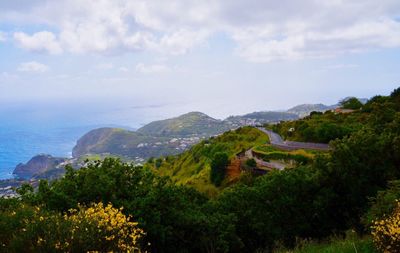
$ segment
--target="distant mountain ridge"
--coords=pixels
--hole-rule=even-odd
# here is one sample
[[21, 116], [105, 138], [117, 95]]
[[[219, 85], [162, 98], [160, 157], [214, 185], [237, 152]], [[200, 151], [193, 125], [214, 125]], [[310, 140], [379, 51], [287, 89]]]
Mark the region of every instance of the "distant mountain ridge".
[[[231, 116], [223, 120], [213, 118], [201, 112], [191, 112], [172, 118], [161, 120], [151, 122], [135, 131], [119, 128], [110, 127], [94, 129], [79, 138], [72, 152], [73, 159], [78, 159], [82, 157], [101, 156], [115, 156], [138, 163], [143, 163], [147, 158], [154, 157], [173, 155], [181, 153], [190, 147], [204, 139], [221, 134], [226, 131], [244, 126], [252, 126], [261, 125], [267, 123], [276, 123], [281, 121], [294, 120], [307, 115], [313, 111], [324, 111], [334, 107], [321, 104], [304, 104], [292, 108], [286, 111], [267, 111], [255, 112], [238, 116]], [[67, 162], [64, 160], [59, 160], [50, 156], [46, 157], [36, 156], [25, 165], [21, 164], [14, 169], [14, 174], [21, 176], [23, 178], [29, 178], [38, 175], [47, 175], [51, 174], [51, 169], [60, 169], [58, 165]], [[40, 162], [35, 162], [43, 159], [46, 161]]]
[[156, 136], [171, 136], [178, 137], [194, 135], [207, 136], [214, 135], [229, 129], [227, 125], [223, 121], [215, 119], [203, 113], [199, 112], [190, 112], [185, 114], [184, 114], [177, 117], [158, 121], [154, 121], [144, 126], [137, 130], [137, 132], [142, 134]]
[[255, 112], [239, 116], [231, 116], [223, 120], [216, 119], [200, 112], [190, 112], [176, 117], [163, 120], [154, 121], [140, 128], [136, 131], [127, 130], [116, 128], [105, 128], [95, 129], [87, 133], [78, 140], [76, 145], [73, 149], [72, 155], [75, 159], [85, 155], [95, 154], [120, 156], [140, 162], [147, 158], [177, 154], [185, 150], [203, 139], [220, 134], [229, 130], [248, 125], [253, 126], [268, 123], [278, 122], [284, 120], [294, 120], [299, 118], [298, 114], [287, 112], [281, 112], [267, 111], [265, 112]]
[[324, 112], [335, 108], [339, 105], [333, 105], [329, 106], [322, 104], [300, 104], [302, 105], [298, 105], [287, 110], [288, 113], [292, 113], [297, 115], [297, 116], [301, 118], [306, 116], [310, 114], [311, 112], [315, 111], [320, 112]]
[[248, 125], [261, 125], [267, 123], [271, 123], [278, 122], [284, 120], [294, 120], [298, 118], [298, 116], [297, 115], [290, 112], [263, 111], [259, 111], [261, 112], [255, 112], [239, 116], [231, 116], [225, 119], [224, 122], [233, 127], [238, 127]]

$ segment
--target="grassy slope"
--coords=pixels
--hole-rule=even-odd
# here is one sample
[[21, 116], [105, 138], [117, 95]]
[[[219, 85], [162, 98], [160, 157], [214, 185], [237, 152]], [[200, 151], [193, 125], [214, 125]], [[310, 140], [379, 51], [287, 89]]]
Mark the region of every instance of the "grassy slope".
[[244, 127], [233, 131], [229, 131], [217, 137], [211, 138], [194, 146], [189, 150], [175, 157], [169, 157], [163, 161], [160, 167], [158, 169], [153, 163], [144, 165], [151, 167], [161, 175], [168, 175], [179, 184], [185, 184], [190, 185], [201, 191], [213, 196], [219, 191], [210, 181], [210, 162], [213, 154], [217, 152], [225, 152], [232, 158], [236, 154], [255, 146], [263, 144], [269, 141], [267, 135], [257, 129], [250, 127]]
[[[331, 112], [327, 112], [323, 114], [315, 114], [296, 121], [287, 121], [271, 127], [275, 131], [277, 132], [285, 139], [296, 141], [321, 142], [329, 142], [330, 138], [324, 138], [323, 135], [331, 135], [328, 133], [322, 133], [325, 131], [336, 131], [338, 138], [349, 134], [361, 128], [363, 124], [368, 118], [368, 114], [360, 112], [355, 112], [348, 114], [336, 114]], [[292, 128], [293, 132], [288, 131]]]

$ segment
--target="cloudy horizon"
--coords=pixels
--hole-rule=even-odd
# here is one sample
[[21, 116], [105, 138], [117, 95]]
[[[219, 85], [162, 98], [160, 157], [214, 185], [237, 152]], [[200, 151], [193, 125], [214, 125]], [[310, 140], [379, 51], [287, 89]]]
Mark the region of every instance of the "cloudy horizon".
[[[311, 0], [301, 1], [186, 1], [180, 0], [166, 1], [90, 0], [30, 1], [26, 0], [10, 1], [0, 2], [0, 104], [22, 106], [34, 103], [52, 104], [56, 103], [63, 104], [70, 103], [79, 106], [108, 104], [127, 107], [165, 104], [179, 107], [175, 113], [197, 110], [218, 118], [223, 118], [229, 115], [264, 110], [282, 110], [301, 103], [319, 103], [332, 104], [347, 96], [368, 97], [378, 94], [387, 94], [400, 84], [400, 2], [394, 0], [372, 1]], [[160, 117], [171, 116], [169, 112], [160, 110]]]

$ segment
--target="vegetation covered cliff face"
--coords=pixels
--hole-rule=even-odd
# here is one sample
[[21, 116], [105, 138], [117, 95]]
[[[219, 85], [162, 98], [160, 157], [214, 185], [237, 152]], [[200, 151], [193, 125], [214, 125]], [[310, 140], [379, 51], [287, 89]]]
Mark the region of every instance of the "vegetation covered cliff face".
[[46, 172], [53, 171], [62, 163], [66, 161], [66, 159], [64, 158], [59, 158], [53, 157], [49, 155], [37, 155], [30, 160], [25, 164], [18, 164], [13, 172], [14, 176], [15, 174], [18, 178], [25, 179], [29, 179], [35, 176], [46, 173]]

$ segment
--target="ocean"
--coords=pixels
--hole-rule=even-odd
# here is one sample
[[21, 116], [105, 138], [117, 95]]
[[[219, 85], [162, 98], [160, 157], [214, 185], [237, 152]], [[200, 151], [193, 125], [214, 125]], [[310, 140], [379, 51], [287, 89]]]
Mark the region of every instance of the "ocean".
[[78, 138], [88, 131], [96, 127], [93, 126], [72, 126], [68, 127], [58, 126], [40, 127], [29, 125], [19, 124], [21, 125], [4, 126], [0, 126], [0, 179], [12, 178], [12, 172], [16, 165], [22, 162], [25, 163], [35, 155], [43, 153], [50, 154], [54, 156], [67, 157], [71, 157], [71, 152]]

